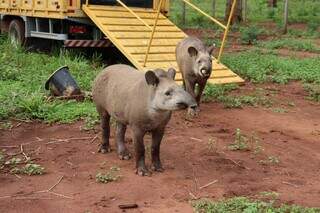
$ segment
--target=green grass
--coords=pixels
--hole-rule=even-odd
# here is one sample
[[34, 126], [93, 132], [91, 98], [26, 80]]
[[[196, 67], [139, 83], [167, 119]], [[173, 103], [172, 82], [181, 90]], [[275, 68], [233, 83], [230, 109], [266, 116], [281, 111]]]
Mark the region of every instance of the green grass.
[[282, 57], [275, 54], [271, 52], [267, 53], [257, 50], [245, 51], [245, 52], [229, 54], [225, 54], [222, 60], [222, 62], [226, 65], [232, 70], [238, 73], [242, 77], [246, 79], [255, 83], [271, 82], [282, 83], [287, 83], [291, 80], [300, 80], [304, 82], [309, 83], [320, 84], [320, 57], [312, 58], [299, 59], [292, 57]]
[[51, 55], [42, 53], [28, 52], [22, 49], [15, 50], [8, 43], [5, 37], [0, 37], [0, 91], [0, 120], [11, 117], [23, 119], [39, 119], [48, 122], [60, 122], [67, 123], [72, 122], [78, 119], [97, 116], [95, 108], [92, 102], [88, 100], [81, 102], [76, 102], [72, 100], [68, 101], [48, 101], [46, 96], [50, 93], [44, 89], [44, 83], [53, 71], [64, 65], [68, 65], [71, 73], [78, 83], [82, 90], [90, 91], [92, 82], [96, 75], [102, 68], [96, 67], [86, 59], [78, 55], [71, 54], [70, 52], [64, 51]]
[[273, 201], [267, 202], [256, 200], [251, 200], [247, 198], [243, 197], [236, 197], [234, 198], [228, 199], [215, 202], [208, 200], [202, 200], [194, 202], [193, 205], [195, 212], [200, 213], [223, 213], [227, 212], [238, 213], [292, 213], [320, 213], [320, 208], [311, 208], [303, 207], [295, 205], [289, 205], [283, 204], [280, 206], [276, 206]]
[[290, 50], [301, 51], [305, 51], [317, 53], [320, 53], [320, 47], [316, 46], [312, 40], [293, 39], [291, 38], [284, 38], [280, 39], [274, 40], [269, 41], [261, 42], [257, 45], [260, 47], [261, 47], [269, 49], [276, 49], [285, 48]]

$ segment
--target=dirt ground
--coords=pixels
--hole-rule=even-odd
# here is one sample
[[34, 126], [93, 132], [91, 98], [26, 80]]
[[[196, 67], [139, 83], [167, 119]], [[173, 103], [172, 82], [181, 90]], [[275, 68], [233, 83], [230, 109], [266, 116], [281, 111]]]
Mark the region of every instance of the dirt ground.
[[[191, 121], [186, 119], [183, 111], [175, 113], [168, 126], [161, 148], [161, 155], [165, 173], [153, 173], [151, 177], [139, 177], [134, 172], [134, 160], [124, 161], [119, 160], [115, 151], [107, 154], [96, 153], [101, 137], [98, 131], [82, 131], [83, 122], [67, 125], [48, 125], [36, 122], [30, 123], [14, 121], [12, 130], [0, 130], [0, 146], [8, 153], [17, 153], [20, 149], [20, 144], [24, 144], [24, 152], [38, 163], [45, 167], [46, 174], [38, 176], [17, 176], [0, 172], [0, 212], [31, 212], [35, 213], [40, 212], [123, 212], [118, 208], [118, 204], [136, 203], [140, 207], [124, 212], [192, 212], [191, 200], [205, 197], [215, 200], [237, 196], [257, 197], [261, 192], [272, 191], [279, 193], [278, 202], [320, 208], [320, 105], [306, 100], [304, 91], [297, 82], [285, 86], [273, 85], [262, 85], [278, 106], [272, 106], [286, 108], [286, 112], [280, 113], [266, 107], [246, 107], [242, 109], [225, 109], [221, 103], [207, 103], [202, 105], [200, 115]], [[240, 128], [245, 136], [256, 135], [259, 139], [259, 147], [253, 144], [248, 151], [230, 151], [227, 146], [234, 141], [236, 128]], [[121, 178], [117, 181], [106, 184], [96, 183], [95, 178], [97, 172], [106, 171], [113, 166], [119, 166]], [[33, 193], [37, 191], [47, 190], [63, 176], [62, 181], [50, 191], [61, 195], [49, 193]], [[239, 92], [246, 93], [254, 88], [251, 84], [240, 87]], [[260, 163], [273, 156], [278, 159], [280, 163]], [[127, 135], [127, 144], [132, 153], [133, 146], [129, 131]], [[200, 187], [217, 179], [217, 182], [200, 190]], [[57, 139], [69, 139], [71, 138], [81, 139], [58, 142]], [[151, 143], [148, 135], [145, 142], [147, 146]], [[111, 143], [114, 149], [114, 139], [112, 134]], [[148, 155], [147, 164], [151, 163]]]

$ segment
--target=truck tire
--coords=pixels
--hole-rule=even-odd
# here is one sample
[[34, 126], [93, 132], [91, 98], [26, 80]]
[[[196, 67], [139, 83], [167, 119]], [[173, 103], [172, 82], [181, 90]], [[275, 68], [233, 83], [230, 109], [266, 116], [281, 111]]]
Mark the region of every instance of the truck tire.
[[8, 33], [9, 39], [11, 43], [14, 47], [23, 46], [25, 42], [25, 26], [23, 21], [16, 19], [15, 19], [10, 22], [9, 27]]

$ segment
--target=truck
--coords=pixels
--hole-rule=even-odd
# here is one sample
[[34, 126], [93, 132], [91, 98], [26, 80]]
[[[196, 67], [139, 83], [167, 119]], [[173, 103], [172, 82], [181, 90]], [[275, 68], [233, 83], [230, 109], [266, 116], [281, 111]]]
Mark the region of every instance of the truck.
[[[7, 33], [10, 41], [13, 45], [24, 45], [29, 39], [33, 38], [48, 39], [62, 41], [65, 47], [100, 48], [112, 46], [116, 47], [128, 60], [137, 69], [146, 71], [151, 69], [162, 68], [166, 70], [171, 67], [178, 69], [175, 57], [175, 48], [179, 41], [188, 36], [172, 22], [168, 19], [169, 9], [169, 0], [0, 0], [0, 32]], [[210, 83], [240, 83], [244, 80], [220, 62], [220, 57], [223, 49], [223, 45], [220, 49], [218, 59], [213, 58], [213, 70], [212, 75], [209, 80]], [[188, 0], [182, 0], [191, 7], [203, 14], [225, 29], [223, 44], [224, 44], [227, 34], [229, 26], [222, 23], [206, 14]], [[175, 81], [182, 82], [182, 75], [178, 70]]]

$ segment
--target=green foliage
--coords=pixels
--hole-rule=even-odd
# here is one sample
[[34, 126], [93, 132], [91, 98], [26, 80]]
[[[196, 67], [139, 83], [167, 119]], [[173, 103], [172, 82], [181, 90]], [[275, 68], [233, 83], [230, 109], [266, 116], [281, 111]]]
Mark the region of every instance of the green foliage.
[[243, 197], [236, 197], [234, 198], [228, 199], [215, 202], [205, 199], [198, 201], [194, 202], [193, 205], [195, 212], [200, 213], [223, 213], [227, 212], [242, 213], [289, 213], [287, 212], [294, 213], [301, 213], [299, 212], [308, 213], [316, 213], [320, 212], [320, 208], [308, 208], [295, 205], [289, 205], [283, 204], [279, 207], [274, 204], [274, 202], [267, 202], [256, 200], [251, 200], [247, 198]]
[[248, 51], [239, 53], [227, 54], [223, 57], [223, 63], [229, 67], [232, 70], [238, 73], [242, 77], [255, 83], [270, 82], [282, 83], [286, 83], [292, 80], [301, 80], [304, 82], [320, 84], [320, 57], [314, 58], [308, 58], [302, 59], [281, 57], [271, 53], [265, 53], [261, 51], [257, 50]]
[[44, 172], [44, 167], [41, 166], [37, 164], [29, 163], [30, 164], [26, 164], [21, 170], [20, 169], [21, 173], [26, 174], [31, 176], [32, 175], [42, 175]]
[[91, 84], [93, 80], [102, 67], [96, 67], [99, 59], [98, 55], [95, 57], [93, 65], [86, 59], [80, 56], [67, 51], [61, 51], [54, 55], [49, 55], [40, 53], [28, 52], [22, 49], [13, 49], [4, 37], [0, 37], [0, 102], [0, 119], [6, 119], [10, 117], [14, 117], [24, 119], [39, 119], [48, 122], [59, 122], [68, 123], [78, 119], [98, 116], [93, 104], [88, 99], [80, 103], [72, 100], [68, 101], [48, 101], [45, 96], [49, 93], [44, 88], [44, 84], [50, 74], [63, 65], [68, 65], [71, 73], [78, 83], [82, 90], [91, 90]]
[[259, 35], [262, 34], [263, 30], [254, 25], [246, 27], [241, 27], [240, 30], [241, 35], [240, 38], [242, 44], [249, 44], [247, 45], [255, 44], [257, 42], [258, 38]]
[[121, 176], [116, 174], [119, 170], [120, 172], [120, 168], [118, 167], [112, 166], [114, 167], [111, 167], [109, 171], [105, 173], [100, 172], [96, 174], [96, 182], [101, 183], [107, 183], [117, 181], [120, 177]]
[[272, 164], [270, 165], [279, 164], [280, 162], [280, 161], [278, 157], [274, 156], [270, 156], [265, 160], [260, 160], [259, 163], [265, 165]]
[[309, 99], [313, 100], [317, 102], [320, 102], [320, 85], [318, 84], [304, 84], [304, 89], [309, 92]]
[[234, 151], [241, 150], [239, 151], [249, 150], [248, 139], [246, 136], [242, 134], [240, 129], [238, 128], [237, 127], [235, 135], [235, 139], [233, 143], [228, 145], [228, 149]]
[[282, 39], [272, 40], [259, 43], [259, 45], [257, 46], [269, 49], [275, 49], [286, 48], [291, 50], [300, 51], [306, 51], [311, 52], [320, 53], [320, 47], [316, 46], [312, 40], [305, 40], [288, 38], [284, 38]]

